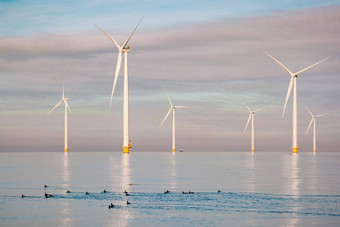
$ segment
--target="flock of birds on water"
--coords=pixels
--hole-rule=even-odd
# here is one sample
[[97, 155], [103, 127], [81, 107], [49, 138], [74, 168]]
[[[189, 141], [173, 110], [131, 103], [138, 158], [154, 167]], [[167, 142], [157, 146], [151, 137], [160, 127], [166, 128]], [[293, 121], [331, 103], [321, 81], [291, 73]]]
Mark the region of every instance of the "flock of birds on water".
[[[53, 195], [52, 194], [46, 193], [46, 188], [49, 186], [45, 185], [44, 186], [45, 190], [44, 197], [47, 198], [53, 197]], [[182, 194], [195, 194], [195, 192], [191, 191], [182, 191]], [[116, 206], [112, 203], [111, 202], [108, 206], [109, 209], [111, 209], [115, 207]], [[125, 190], [124, 191], [125, 196], [130, 196], [129, 192]], [[169, 190], [165, 190], [164, 193], [165, 194], [169, 194], [170, 192]], [[27, 196], [23, 194], [22, 193], [21, 198], [23, 198], [27, 197]], [[131, 202], [127, 200], [126, 204], [128, 205], [132, 203]], [[91, 194], [87, 191], [84, 193], [87, 195]], [[108, 191], [104, 189], [103, 192], [103, 193], [107, 193]], [[217, 193], [223, 192], [221, 190], [217, 190]], [[71, 191], [67, 190], [66, 193], [71, 193]]]

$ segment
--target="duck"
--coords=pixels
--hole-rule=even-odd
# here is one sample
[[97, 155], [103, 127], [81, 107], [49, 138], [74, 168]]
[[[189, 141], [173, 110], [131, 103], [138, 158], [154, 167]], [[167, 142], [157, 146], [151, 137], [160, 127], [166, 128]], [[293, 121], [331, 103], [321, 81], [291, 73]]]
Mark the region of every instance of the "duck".
[[107, 193], [108, 192], [104, 189], [103, 193]]
[[46, 199], [47, 198], [52, 197], [52, 195], [50, 194], [45, 193], [44, 195]]
[[88, 195], [90, 193], [86, 191], [85, 194]]
[[128, 193], [125, 189], [124, 192], [125, 194]]
[[182, 194], [188, 194], [190, 193], [186, 192], [182, 191]]
[[167, 190], [163, 192], [165, 193], [163, 194], [166, 194], [171, 193], [169, 192], [171, 191]]
[[70, 193], [69, 189], [68, 191], [67, 189], [66, 193]]
[[125, 193], [126, 196], [130, 196], [130, 194], [129, 193]]
[[21, 198], [22, 196], [22, 198], [26, 197], [26, 196], [22, 194]]
[[114, 207], [113, 203], [112, 203], [107, 207], [110, 209]]
[[221, 192], [221, 190], [216, 191], [219, 192]]
[[127, 205], [130, 204], [132, 204], [128, 201], [127, 200]]
[[45, 188], [49, 187], [45, 184], [44, 187]]
[[189, 191], [188, 195], [189, 194], [194, 194], [194, 192]]

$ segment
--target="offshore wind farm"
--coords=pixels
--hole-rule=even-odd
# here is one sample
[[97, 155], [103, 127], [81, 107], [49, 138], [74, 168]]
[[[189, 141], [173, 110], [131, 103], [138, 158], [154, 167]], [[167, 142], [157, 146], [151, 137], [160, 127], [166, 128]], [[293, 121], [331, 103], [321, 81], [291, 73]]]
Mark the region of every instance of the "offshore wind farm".
[[[339, 139], [340, 127], [339, 94], [340, 2], [334, 1], [269, 2], [265, 1], [167, 1], [163, 2], [105, 1], [61, 1], [57, 3], [37, 1], [33, 3], [17, 0], [0, 2], [0, 22], [2, 29], [0, 36], [0, 115], [0, 226], [7, 226], [302, 226], [340, 226], [340, 166]], [[288, 83], [276, 66], [278, 65], [290, 74], [288, 89], [283, 84]], [[69, 105], [71, 99], [72, 113]]]

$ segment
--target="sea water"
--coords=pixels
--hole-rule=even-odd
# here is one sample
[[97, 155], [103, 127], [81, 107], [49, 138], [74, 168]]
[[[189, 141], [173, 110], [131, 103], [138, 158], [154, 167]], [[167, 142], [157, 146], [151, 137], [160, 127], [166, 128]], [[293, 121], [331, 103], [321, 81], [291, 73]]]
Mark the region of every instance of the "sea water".
[[[340, 153], [300, 153], [295, 155], [289, 152], [209, 152], [184, 152], [180, 153], [162, 152], [133, 152], [126, 154], [119, 152], [4, 152], [0, 153], [0, 226], [340, 226]], [[52, 194], [51, 198], [45, 198], [44, 193]], [[116, 205], [111, 210], [107, 207], [112, 203]], [[181, 194], [192, 190], [193, 194]], [[126, 197], [124, 190], [128, 191], [130, 195]], [[164, 194], [165, 189], [171, 192]]]

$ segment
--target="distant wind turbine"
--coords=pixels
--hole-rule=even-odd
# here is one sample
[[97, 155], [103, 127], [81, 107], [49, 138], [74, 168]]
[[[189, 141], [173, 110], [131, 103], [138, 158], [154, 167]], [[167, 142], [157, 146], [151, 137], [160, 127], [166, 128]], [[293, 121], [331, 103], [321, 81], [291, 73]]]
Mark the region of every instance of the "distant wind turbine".
[[112, 106], [112, 102], [114, 91], [118, 77], [121, 65], [122, 55], [123, 51], [124, 53], [124, 79], [123, 100], [124, 98], [123, 105], [123, 153], [129, 153], [129, 149], [133, 147], [132, 146], [130, 142], [129, 133], [129, 89], [128, 66], [128, 57], [127, 57], [131, 47], [127, 46], [127, 45], [132, 36], [135, 32], [141, 21], [142, 21], [143, 17], [142, 17], [131, 34], [122, 46], [118, 45], [118, 43], [109, 36], [106, 32], [96, 25], [95, 26], [100, 30], [115, 44], [119, 51], [116, 69], [113, 86], [110, 101], [110, 107]]
[[294, 86], [293, 99], [293, 130], [292, 147], [292, 151], [293, 153], [297, 153], [298, 148], [299, 150], [297, 139], [297, 80], [296, 80], [299, 74], [315, 66], [328, 59], [329, 58], [326, 58], [301, 70], [297, 72], [293, 73], [286, 67], [276, 59], [268, 53], [266, 51], [262, 51], [270, 57], [276, 62], [289, 73], [291, 77], [289, 85], [282, 114], [282, 118], [284, 115], [288, 99], [290, 95], [292, 89]]
[[69, 149], [68, 144], [68, 124], [67, 113], [67, 109], [72, 113], [68, 104], [68, 97], [65, 97], [64, 94], [64, 79], [63, 81], [63, 85], [62, 98], [48, 113], [48, 114], [50, 113], [55, 109], [63, 102], [64, 102], [65, 106], [65, 126], [64, 143], [64, 151], [67, 152], [68, 152]]
[[172, 134], [172, 152], [174, 152], [176, 151], [175, 138], [175, 109], [178, 108], [190, 108], [190, 106], [177, 106], [173, 105], [173, 104], [170, 99], [166, 91], [165, 92], [166, 94], [170, 104], [170, 108], [168, 112], [163, 120], [160, 125], [159, 128], [161, 127], [167, 118], [170, 114], [172, 111], [173, 115], [173, 119]]
[[306, 135], [307, 134], [312, 124], [313, 124], [313, 152], [316, 152], [316, 118], [319, 117], [326, 115], [327, 115], [327, 113], [325, 114], [313, 115], [313, 114], [307, 106], [304, 107], [308, 110], [308, 112], [311, 114], [312, 118], [308, 127], [306, 131]]
[[264, 108], [257, 109], [253, 111], [252, 111], [246, 103], [244, 103], [245, 106], [248, 110], [250, 114], [249, 113], [249, 117], [245, 127], [244, 133], [245, 135], [245, 133], [250, 121], [251, 118], [252, 122], [252, 126], [251, 143], [251, 151], [253, 152], [255, 151], [254, 144], [254, 116], [255, 112], [257, 112], [264, 109]]

